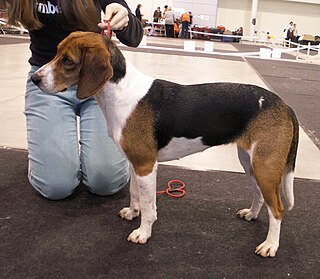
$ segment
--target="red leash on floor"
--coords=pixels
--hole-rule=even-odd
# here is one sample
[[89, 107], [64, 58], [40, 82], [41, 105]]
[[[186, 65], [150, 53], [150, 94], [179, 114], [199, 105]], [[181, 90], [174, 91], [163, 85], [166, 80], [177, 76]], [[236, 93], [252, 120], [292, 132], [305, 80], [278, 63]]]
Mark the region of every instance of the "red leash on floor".
[[[158, 195], [165, 194], [169, 195], [170, 197], [179, 198], [184, 196], [186, 192], [184, 189], [186, 187], [185, 183], [180, 180], [170, 180], [167, 185], [167, 189], [162, 191], [158, 191], [157, 193]], [[181, 186], [177, 188], [173, 188], [171, 187], [173, 183], [178, 184], [182, 185]], [[177, 194], [174, 194], [175, 193]]]
[[[110, 40], [112, 37], [112, 33], [110, 25], [110, 20], [107, 20], [106, 22], [108, 26], [107, 31], [107, 35]], [[105, 31], [103, 28], [101, 31], [101, 32], [102, 37], [105, 33]]]

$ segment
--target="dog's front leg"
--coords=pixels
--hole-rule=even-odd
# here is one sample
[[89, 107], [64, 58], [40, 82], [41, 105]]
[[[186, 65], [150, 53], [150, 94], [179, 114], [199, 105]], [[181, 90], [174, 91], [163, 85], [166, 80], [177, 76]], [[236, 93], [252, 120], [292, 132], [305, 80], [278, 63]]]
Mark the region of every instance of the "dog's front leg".
[[131, 164], [130, 166], [131, 177], [130, 182], [130, 207], [124, 207], [119, 213], [119, 214], [122, 219], [131, 220], [138, 216], [139, 216], [140, 207], [139, 206], [139, 193], [137, 183], [137, 178], [132, 166]]
[[147, 175], [143, 176], [136, 175], [136, 179], [138, 187], [139, 198], [139, 202], [141, 214], [141, 220], [140, 227], [132, 232], [128, 237], [128, 241], [136, 243], [142, 243], [140, 244], [146, 243], [151, 236], [152, 228], [153, 223], [157, 220], [156, 203], [156, 185], [157, 167], [157, 163], [155, 163], [152, 172]]

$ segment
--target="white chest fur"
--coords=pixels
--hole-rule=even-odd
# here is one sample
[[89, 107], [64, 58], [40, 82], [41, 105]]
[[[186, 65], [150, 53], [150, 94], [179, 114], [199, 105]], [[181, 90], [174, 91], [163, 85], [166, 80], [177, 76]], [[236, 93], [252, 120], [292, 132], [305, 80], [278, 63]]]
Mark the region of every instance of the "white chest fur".
[[95, 97], [107, 120], [108, 131], [109, 135], [118, 145], [121, 138], [122, 130], [128, 118], [129, 117], [139, 101], [146, 95], [154, 80], [153, 78], [147, 76], [136, 70], [132, 64], [128, 61], [126, 61], [127, 66], [126, 71], [126, 76], [117, 83], [107, 83], [101, 92], [95, 95]]

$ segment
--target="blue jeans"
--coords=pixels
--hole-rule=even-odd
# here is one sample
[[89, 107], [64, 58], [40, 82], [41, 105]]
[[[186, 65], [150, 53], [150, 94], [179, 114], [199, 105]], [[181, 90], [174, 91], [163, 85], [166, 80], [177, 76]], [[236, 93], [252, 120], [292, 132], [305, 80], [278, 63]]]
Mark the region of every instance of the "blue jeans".
[[[58, 94], [50, 94], [44, 93], [30, 80], [31, 74], [39, 68], [32, 66], [27, 79], [25, 102], [25, 112], [27, 124], [27, 131], [29, 167], [28, 177], [32, 186], [45, 197], [53, 200], [62, 199], [72, 194], [82, 180], [91, 192], [100, 195], [110, 195], [116, 193], [126, 185], [129, 179], [128, 163], [121, 154], [112, 140], [107, 133], [106, 121], [94, 98], [80, 100], [76, 98], [76, 86]], [[80, 117], [77, 123], [77, 116]]]

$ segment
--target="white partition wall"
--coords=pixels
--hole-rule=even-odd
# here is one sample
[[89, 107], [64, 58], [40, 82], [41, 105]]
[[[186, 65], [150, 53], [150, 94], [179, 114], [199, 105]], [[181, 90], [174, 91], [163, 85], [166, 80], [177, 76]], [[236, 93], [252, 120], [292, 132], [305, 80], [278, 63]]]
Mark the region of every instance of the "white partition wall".
[[[153, 11], [160, 5], [162, 11], [165, 4], [169, 5], [175, 10], [183, 9], [192, 12], [194, 16], [194, 23], [203, 26], [211, 26], [224, 25], [227, 29], [232, 31], [242, 26], [244, 29], [244, 35], [249, 36], [251, 23], [252, 5], [253, 0], [126, 0], [133, 13], [138, 3], [142, 5], [142, 12], [145, 19], [152, 20]], [[261, 31], [268, 32], [273, 36], [277, 38], [282, 36], [284, 26], [291, 20], [297, 24], [299, 35], [306, 34], [319, 35], [320, 17], [320, 0], [258, 0], [256, 30]]]
[[164, 4], [172, 7], [174, 11], [188, 11], [192, 12], [193, 16], [193, 23], [203, 26], [215, 26], [216, 24], [217, 10], [218, 0], [126, 0], [133, 14], [138, 4], [142, 4], [141, 12], [144, 15], [143, 18], [149, 20], [147, 21], [152, 21], [152, 16], [155, 9], [159, 6], [163, 12]]
[[216, 26], [217, 10], [218, 0], [172, 0], [172, 5], [174, 9], [185, 10], [185, 11], [192, 12], [193, 16], [193, 24], [196, 24], [200, 26], [210, 26], [208, 27]]
[[304, 3], [303, 1], [295, 2], [291, 1], [263, 0], [259, 0], [258, 17], [260, 25], [258, 29], [268, 31], [276, 37], [283, 37], [283, 32], [284, 26], [288, 24], [291, 20], [292, 21], [297, 24], [298, 34], [300, 35], [307, 34], [316, 35], [320, 35], [320, 1], [318, 0], [318, 4], [312, 3]]
[[[284, 27], [291, 21], [297, 24], [298, 31], [299, 35], [306, 34], [319, 35], [320, 17], [320, 0], [302, 0], [298, 1], [284, 0], [259, 0], [257, 10], [257, 21], [256, 28], [258, 32], [260, 31], [268, 32], [276, 38], [282, 37]], [[219, 0], [217, 18], [217, 25], [223, 25], [230, 30], [235, 30], [241, 25], [244, 29], [244, 35], [249, 36], [250, 32], [252, 4], [253, 0]]]

